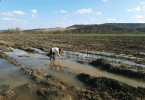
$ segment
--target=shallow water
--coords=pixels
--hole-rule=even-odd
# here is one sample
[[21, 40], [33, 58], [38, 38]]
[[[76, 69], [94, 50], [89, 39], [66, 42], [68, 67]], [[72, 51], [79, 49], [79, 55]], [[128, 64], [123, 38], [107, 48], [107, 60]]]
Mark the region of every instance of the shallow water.
[[0, 59], [0, 91], [6, 89], [6, 90], [9, 89], [13, 89], [17, 87], [25, 84], [29, 82], [31, 82], [31, 81], [26, 75], [25, 76], [23, 71], [22, 71], [17, 67], [12, 64], [10, 64], [6, 61], [8, 60], [2, 59]]
[[17, 100], [43, 100], [41, 99], [40, 98], [36, 93], [36, 90], [35, 89], [33, 90], [28, 89], [30, 88], [26, 88], [26, 86], [21, 86], [14, 89], [15, 93], [16, 91], [17, 96]]
[[83, 59], [92, 60], [102, 58], [106, 59], [110, 61], [120, 62], [124, 64], [133, 65], [144, 67], [145, 67], [145, 65], [143, 64], [139, 64], [128, 60], [115, 58], [100, 56], [96, 55], [97, 54], [102, 54], [112, 56], [110, 55], [115, 55], [117, 58], [118, 57], [124, 57], [125, 56], [127, 58], [131, 58], [131, 57], [136, 59], [140, 59], [141, 58], [132, 57], [131, 55], [119, 54], [121, 55], [116, 55], [115, 54], [115, 53], [102, 52], [98, 52], [98, 53], [92, 51], [92, 52], [89, 53], [94, 53], [95, 55], [92, 54], [86, 54], [78, 52], [75, 52], [65, 51], [65, 56], [67, 53], [70, 57], [77, 58], [78, 58], [79, 55], [79, 59]]
[[[63, 71], [64, 66], [61, 65], [62, 69], [62, 70], [58, 68], [58, 64], [56, 63], [59, 63], [58, 61], [60, 60], [60, 62], [61, 63], [64, 63], [62, 62], [61, 61], [59, 58], [55, 61], [57, 62], [53, 62], [51, 61], [50, 63], [49, 57], [44, 55], [38, 54], [31, 54], [26, 52], [22, 50], [10, 48], [14, 51], [12, 52], [7, 52], [5, 53], [12, 57], [16, 59], [19, 63], [25, 67], [38, 68], [45, 72], [49, 74], [54, 75], [59, 78], [63, 81], [67, 83], [69, 84], [67, 85], [82, 87], [84, 87], [84, 85], [79, 81], [75, 78], [75, 75], [67, 73], [64, 73], [64, 69]], [[54, 65], [49, 65], [52, 64]]]
[[[13, 52], [7, 52], [7, 54], [15, 58], [21, 64], [26, 67], [40, 68], [40, 69], [49, 74], [55, 75], [55, 76], [60, 78], [61, 80], [66, 82], [67, 83], [72, 86], [84, 87], [84, 86], [80, 81], [75, 78], [75, 74], [81, 73], [85, 73], [89, 74], [93, 76], [100, 77], [102, 76], [114, 79], [121, 81], [125, 83], [137, 87], [135, 86], [140, 86], [145, 87], [145, 82], [137, 80], [137, 79], [130, 78], [120, 75], [109, 73], [105, 71], [98, 68], [93, 67], [93, 66], [81, 64], [76, 62], [76, 60], [89, 60], [94, 59], [95, 56], [85, 54], [81, 55], [79, 55], [80, 53], [77, 54], [72, 52], [64, 52], [64, 56], [68, 58], [64, 60], [60, 59], [62, 58], [57, 58], [54, 60], [49, 60], [49, 57], [44, 55], [38, 54], [30, 54], [22, 50], [11, 48], [15, 51]], [[43, 53], [42, 51], [41, 53]], [[96, 57], [95, 59], [97, 59]]]

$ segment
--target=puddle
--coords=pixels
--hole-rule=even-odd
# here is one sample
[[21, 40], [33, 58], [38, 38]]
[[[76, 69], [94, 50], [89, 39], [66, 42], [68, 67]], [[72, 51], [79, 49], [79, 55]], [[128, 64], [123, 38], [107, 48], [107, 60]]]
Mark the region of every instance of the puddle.
[[[133, 55], [119, 54], [113, 53], [105, 52], [91, 51], [79, 51], [81, 52], [85, 52], [90, 54], [94, 54], [95, 55], [100, 54], [108, 56], [112, 56], [125, 58], [132, 59], [144, 60], [142, 58], [138, 58], [133, 56]], [[141, 53], [140, 52], [140, 54], [141, 54]], [[144, 54], [144, 53], [143, 52], [143, 54]]]
[[[22, 50], [12, 48], [13, 52], [5, 52], [9, 55], [15, 58], [18, 62], [24, 66], [29, 67], [35, 68], [39, 68], [45, 72], [46, 72], [60, 78], [63, 81], [67, 82], [69, 85], [74, 86], [80, 87], [84, 87], [84, 85], [79, 81], [75, 78], [75, 74], [81, 73], [85, 73], [89, 74], [93, 76], [100, 77], [102, 76], [110, 78], [121, 81], [125, 83], [136, 87], [139, 86], [145, 87], [145, 82], [139, 81], [140, 80], [130, 78], [120, 75], [109, 73], [105, 71], [98, 69], [100, 68], [95, 68], [89, 65], [87, 65], [81, 64], [76, 62], [76, 60], [89, 60], [96, 59], [101, 57], [102, 58], [101, 56], [91, 55], [75, 52], [70, 52], [64, 51], [64, 56], [71, 59], [67, 59], [63, 60], [61, 58], [57, 58], [54, 60], [49, 61], [49, 57], [41, 54], [30, 54]], [[123, 62], [129, 64], [135, 64], [128, 61]], [[112, 60], [111, 58], [107, 58], [107, 60]], [[116, 58], [115, 60], [113, 59], [115, 61], [119, 61], [119, 59], [117, 60]], [[22, 56], [24, 57], [19, 57]]]
[[[21, 87], [17, 87], [17, 88], [13, 90], [17, 93], [17, 100], [43, 100], [41, 99], [40, 98], [36, 93], [36, 89], [35, 91], [33, 90], [34, 91], [29, 90], [29, 88], [24, 87], [26, 86], [19, 86]], [[22, 92], [22, 90], [23, 90], [23, 91]]]
[[31, 80], [25, 76], [23, 71], [22, 71], [17, 67], [12, 64], [10, 64], [6, 61], [8, 60], [2, 59], [0, 59], [0, 91], [6, 89], [6, 90], [9, 89], [10, 89], [10, 90], [25, 84], [29, 82], [31, 82]]
[[[138, 64], [134, 62], [123, 59], [112, 58], [108, 57], [100, 56], [90, 54], [86, 54], [78, 52], [74, 52], [64, 51], [64, 54], [67, 56], [74, 57], [72, 58], [83, 60], [88, 60], [86, 61], [93, 60], [103, 58], [110, 61], [120, 62], [124, 64], [138, 66], [145, 67], [145, 65], [143, 64]], [[105, 52], [104, 54], [110, 55], [113, 53], [109, 53]], [[121, 54], [119, 55], [123, 55], [125, 54]], [[119, 56], [118, 54], [117, 56]]]
[[49, 74], [54, 75], [59, 78], [63, 81], [67, 83], [72, 86], [83, 87], [85, 86], [79, 81], [75, 78], [75, 75], [71, 75], [68, 73], [64, 73], [64, 69], [63, 71], [64, 66], [60, 65], [63, 66], [62, 67], [62, 71], [59, 71], [61, 70], [57, 68], [58, 64], [56, 63], [59, 63], [58, 60], [59, 62], [60, 60], [60, 64], [63, 63], [59, 58], [57, 59], [58, 61], [54, 62], [50, 62], [49, 57], [44, 55], [38, 54], [34, 54], [28, 53], [22, 50], [10, 48], [14, 51], [12, 52], [7, 52], [5, 53], [12, 57], [16, 59], [19, 63], [20, 64], [26, 67], [37, 68], [38, 68], [45, 72]]

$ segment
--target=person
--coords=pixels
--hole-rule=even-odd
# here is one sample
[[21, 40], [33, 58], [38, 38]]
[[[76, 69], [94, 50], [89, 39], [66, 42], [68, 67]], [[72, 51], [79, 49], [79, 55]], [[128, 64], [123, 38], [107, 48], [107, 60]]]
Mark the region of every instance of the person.
[[53, 47], [52, 49], [51, 47], [49, 54], [48, 54], [50, 58], [50, 60], [52, 59], [56, 59], [55, 58], [56, 55], [62, 58], [63, 59], [64, 59], [61, 55], [61, 49], [57, 47]]

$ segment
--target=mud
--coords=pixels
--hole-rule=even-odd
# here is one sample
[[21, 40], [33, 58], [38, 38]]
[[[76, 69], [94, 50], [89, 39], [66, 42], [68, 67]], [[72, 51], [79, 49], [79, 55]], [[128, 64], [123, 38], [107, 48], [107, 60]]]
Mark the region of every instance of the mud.
[[[55, 47], [59, 47], [65, 50], [74, 51], [83, 50], [87, 51], [84, 53], [88, 53], [88, 51], [93, 51], [108, 52], [118, 54], [122, 54], [131, 55], [137, 58], [132, 59], [132, 58], [121, 57], [119, 58], [126, 59], [142, 64], [144, 64], [145, 62], [145, 56], [144, 48], [145, 50], [144, 41], [145, 41], [144, 37], [108, 37], [90, 36], [80, 36], [54, 35], [14, 35], [5, 35], [1, 34], [0, 37], [1, 37], [0, 40], [1, 46], [5, 46], [10, 47], [17, 48], [28, 51], [28, 52], [32, 52], [36, 53], [36, 51], [34, 51], [30, 48], [32, 47], [41, 49], [41, 50], [49, 52], [50, 48]], [[116, 56], [112, 55], [109, 56], [112, 57], [116, 58]], [[104, 56], [106, 55], [102, 54], [100, 55], [104, 55]], [[142, 59], [137, 59], [140, 58]]]
[[7, 60], [8, 62], [17, 66], [20, 66], [16, 60], [8, 55], [2, 52], [0, 52], [0, 58], [3, 59], [3, 58]]
[[82, 74], [84, 73], [77, 75], [78, 79], [79, 79], [83, 82], [90, 87], [91, 90], [95, 91], [99, 91], [101, 93], [106, 93], [104, 94], [103, 95], [103, 99], [107, 99], [107, 98], [104, 97], [109, 97], [108, 100], [110, 97], [110, 99], [114, 98], [112, 99], [125, 100], [130, 100], [145, 99], [145, 88], [138, 87], [138, 88], [133, 87], [118, 81], [111, 79], [103, 77], [93, 77], [87, 74]]
[[[71, 87], [64, 83], [65, 82], [60, 81], [60, 79], [56, 77], [43, 72], [38, 69], [30, 68], [22, 68], [22, 70], [24, 70], [27, 74], [29, 76], [35, 81], [36, 81], [37, 84], [32, 84], [34, 85], [30, 84], [26, 86], [28, 86], [30, 90], [36, 89], [36, 91], [35, 91], [38, 96], [44, 100], [59, 100], [57, 99], [62, 100], [95, 100], [96, 96], [97, 95], [93, 92], [87, 89], [83, 89], [74, 87]], [[85, 90], [85, 92], [83, 91], [82, 93], [82, 90]], [[40, 86], [41, 84], [41, 88]], [[87, 96], [84, 96], [85, 95]]]
[[102, 59], [98, 59], [98, 60], [90, 62], [89, 64], [90, 64], [96, 67], [100, 67], [100, 68], [109, 72], [115, 73], [119, 74], [124, 75], [135, 78], [139, 78], [145, 81], [145, 68], [140, 67], [136, 66], [138, 67], [134, 67], [120, 66], [116, 66], [112, 64], [108, 60]]
[[5, 91], [0, 92], [0, 100], [16, 100], [17, 96], [16, 98], [16, 93], [13, 91], [8, 90], [10, 91], [3, 90]]
[[[2, 57], [6, 58], [14, 64], [21, 68], [25, 73], [26, 71], [26, 75], [36, 82], [37, 83], [32, 84], [32, 83], [26, 85], [25, 88], [27, 88], [34, 94], [38, 96], [38, 100], [58, 100], [56, 99], [63, 100], [95, 100], [97, 99], [104, 100], [108, 99], [113, 100], [117, 99], [120, 100], [124, 100], [129, 99], [133, 100], [140, 99], [144, 99], [145, 92], [145, 88], [138, 87], [136, 88], [123, 83], [115, 80], [103, 77], [93, 77], [87, 74], [78, 74], [77, 76], [80, 81], [87, 85], [87, 88], [71, 87], [66, 84], [56, 77], [43, 72], [39, 69], [33, 68], [28, 68], [24, 67], [16, 62], [15, 59], [12, 58], [5, 54], [2, 54]], [[17, 99], [17, 94], [13, 91], [8, 90], [8, 92], [3, 91], [1, 92], [1, 96], [2, 100], [13, 100]], [[108, 63], [107, 61], [102, 61], [99, 65], [109, 64]]]
[[[108, 37], [90, 36], [77, 36], [57, 35], [1, 35], [0, 41], [1, 40], [3, 45], [16, 46], [20, 45], [25, 46], [37, 47], [37, 48], [45, 50], [49, 50], [51, 47], [55, 46], [62, 47], [62, 49], [69, 50], [89, 50], [98, 51], [102, 50], [114, 52], [121, 54], [131, 54], [135, 55], [139, 53], [140, 52], [144, 52], [145, 47], [144, 46], [144, 37]], [[138, 56], [140, 56], [139, 54]]]
[[[75, 36], [71, 36], [39, 35], [0, 35], [0, 50], [4, 50], [0, 54], [0, 58], [8, 60], [9, 63], [13, 64], [18, 67], [23, 71], [24, 71], [27, 76], [35, 82], [33, 83], [28, 83], [21, 89], [29, 91], [29, 97], [32, 93], [35, 96], [30, 99], [33, 99], [39, 97], [35, 100], [93, 100], [116, 100], [114, 99], [123, 100], [141, 100], [145, 99], [145, 88], [139, 87], [134, 87], [113, 79], [108, 78], [104, 77], [93, 77], [88, 74], [79, 74], [76, 76], [84, 85], [85, 83], [85, 88], [79, 87], [70, 86], [63, 81], [59, 78], [54, 75], [49, 75], [51, 74], [45, 72], [38, 68], [32, 68], [23, 66], [15, 59], [4, 53], [4, 51], [9, 52], [13, 51], [7, 48], [11, 47], [20, 49], [30, 53], [40, 53], [36, 50], [31, 47], [40, 49], [44, 51], [49, 52], [50, 48], [55, 47], [59, 47], [65, 50], [76, 51], [80, 50], [93, 51], [99, 51], [120, 54], [132, 55], [139, 58], [143, 58], [140, 60], [136, 59], [135, 61], [139, 61], [143, 64], [145, 61], [144, 51], [145, 47], [145, 37], [109, 37]], [[144, 71], [145, 71], [143, 67], [138, 67], [116, 66], [112, 65], [109, 61], [103, 60], [98, 60], [90, 63], [91, 65], [99, 67], [104, 70], [106, 70], [109, 72], [120, 74], [135, 78], [138, 78], [145, 81], [145, 75]], [[19, 97], [19, 93], [17, 89], [9, 90], [9, 86], [3, 84], [0, 88], [2, 88], [5, 90], [0, 92], [0, 100], [20, 100], [25, 98], [20, 96]], [[76, 61], [82, 64], [87, 64], [90, 62]], [[30, 98], [28, 98], [25, 100], [29, 100]]]

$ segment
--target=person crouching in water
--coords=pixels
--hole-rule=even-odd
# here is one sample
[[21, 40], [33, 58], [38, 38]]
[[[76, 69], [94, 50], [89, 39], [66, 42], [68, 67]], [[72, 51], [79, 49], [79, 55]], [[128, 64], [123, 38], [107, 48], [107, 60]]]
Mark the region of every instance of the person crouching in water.
[[61, 55], [61, 49], [56, 47], [54, 47], [50, 49], [50, 53], [49, 54], [50, 60], [52, 59], [56, 59], [55, 58], [56, 55], [62, 58], [63, 59], [64, 59]]

